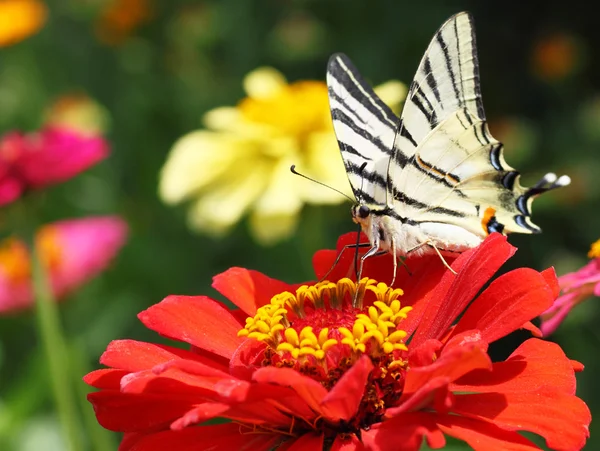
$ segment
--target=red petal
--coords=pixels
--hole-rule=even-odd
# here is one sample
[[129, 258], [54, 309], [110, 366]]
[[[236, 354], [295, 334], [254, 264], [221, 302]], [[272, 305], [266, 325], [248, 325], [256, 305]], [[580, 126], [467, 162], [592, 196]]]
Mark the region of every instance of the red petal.
[[545, 277], [537, 271], [527, 268], [520, 268], [505, 274], [492, 282], [488, 288], [472, 303], [459, 321], [453, 333], [458, 334], [471, 329], [476, 329], [481, 332], [483, 340], [490, 343], [520, 328], [528, 321], [536, 317], [548, 309], [554, 301], [552, 288], [549, 287]]
[[486, 422], [474, 420], [458, 416], [446, 415], [437, 415], [436, 421], [440, 429], [446, 434], [464, 441], [476, 451], [502, 450], [505, 451], [526, 451], [539, 450], [540, 448], [526, 438], [515, 432], [503, 430], [496, 426]]
[[267, 346], [262, 342], [251, 339], [246, 339], [235, 351], [229, 363], [229, 370], [232, 375], [238, 378], [246, 380], [250, 380], [254, 372], [261, 366], [260, 364], [264, 357], [264, 353]]
[[249, 316], [255, 316], [257, 308], [269, 303], [272, 297], [279, 293], [287, 291], [295, 292], [295, 288], [281, 281], [270, 278], [260, 272], [237, 267], [233, 267], [222, 273], [214, 277], [212, 286]]
[[527, 330], [535, 337], [539, 338], [543, 337], [543, 334], [540, 329], [536, 326], [530, 321], [528, 321], [521, 327], [522, 329]]
[[552, 296], [554, 300], [559, 296], [560, 292], [560, 288], [558, 279], [555, 271], [553, 267], [551, 267], [541, 272], [542, 275], [545, 279], [548, 285], [552, 291]]
[[325, 398], [328, 392], [320, 383], [289, 368], [264, 367], [259, 369], [253, 374], [253, 380], [258, 382], [275, 384], [284, 387], [290, 387], [316, 412], [321, 413], [321, 404]]
[[107, 390], [88, 394], [88, 399], [94, 407], [98, 422], [105, 428], [113, 431], [126, 432], [144, 431], [154, 428], [167, 428], [169, 424], [193, 408], [193, 401], [185, 396], [167, 396], [159, 394], [129, 394], [111, 390]]
[[[179, 360], [166, 363], [159, 374], [165, 374], [172, 378], [185, 382], [184, 389], [188, 390], [190, 395], [195, 394], [191, 387], [198, 387], [212, 390], [213, 394], [205, 394], [206, 397], [214, 401], [226, 403], [236, 406], [235, 417], [228, 415], [229, 418], [238, 419], [243, 414], [242, 407], [251, 413], [248, 422], [268, 421], [279, 424], [288, 424], [291, 415], [309, 421], [314, 419], [315, 415], [295, 391], [285, 386], [275, 386], [270, 383], [252, 383], [236, 379], [227, 375], [221, 375], [207, 367], [192, 361]], [[197, 376], [188, 380], [177, 372]], [[281, 412], [288, 412], [289, 416], [282, 416]], [[253, 412], [257, 405], [260, 410]], [[260, 403], [269, 403], [264, 406]]]
[[575, 372], [580, 372], [584, 370], [584, 366], [583, 364], [579, 362], [574, 360], [570, 360], [572, 367]]
[[179, 431], [165, 431], [145, 436], [129, 448], [120, 449], [119, 451], [162, 451], [170, 449], [181, 451], [227, 451], [231, 450], [248, 451], [267, 451], [271, 449], [283, 438], [276, 434], [251, 434], [249, 430], [244, 430], [237, 424], [224, 424], [189, 428]]
[[199, 424], [210, 419], [220, 416], [229, 410], [230, 406], [226, 404], [212, 403], [205, 403], [191, 410], [170, 425], [172, 430], [181, 430], [188, 426]]
[[440, 390], [444, 390], [448, 391], [449, 382], [450, 382], [449, 378], [441, 376], [442, 377], [435, 377], [426, 382], [413, 393], [410, 396], [406, 397], [398, 407], [394, 407], [387, 409], [385, 416], [388, 418], [392, 418], [404, 413], [417, 411], [423, 409], [432, 405], [436, 396], [436, 392], [440, 392]]
[[350, 420], [356, 413], [364, 394], [366, 383], [373, 368], [371, 361], [367, 356], [362, 356], [339, 380], [325, 397], [321, 403], [322, 410], [327, 418], [334, 419]]
[[365, 448], [362, 442], [357, 436], [353, 434], [349, 436], [338, 434], [335, 439], [330, 451], [364, 451]]
[[403, 398], [407, 397], [418, 390], [430, 380], [439, 377], [447, 377], [450, 381], [454, 381], [467, 373], [476, 369], [491, 369], [492, 365], [488, 355], [477, 346], [467, 344], [467, 345], [445, 349], [437, 360], [428, 366], [410, 368], [406, 374], [405, 386], [403, 392]]
[[492, 233], [477, 248], [462, 253], [455, 261], [452, 266], [458, 274], [446, 272], [422, 310], [422, 316], [413, 310], [402, 326], [404, 330], [413, 330], [406, 327], [419, 323], [411, 342], [412, 346], [417, 345], [428, 339], [441, 337], [489, 279], [516, 250], [512, 245], [508, 244], [505, 237], [497, 233]]
[[84, 382], [93, 387], [101, 389], [112, 389], [119, 390], [121, 379], [130, 372], [124, 370], [106, 369], [101, 369], [92, 372], [83, 377]]
[[110, 343], [100, 359], [101, 363], [109, 367], [126, 370], [130, 372], [134, 372], [152, 368], [157, 365], [167, 362], [174, 359], [187, 359], [200, 362], [213, 367], [218, 370], [227, 371], [220, 363], [192, 352], [183, 349], [171, 347], [166, 345], [155, 344], [132, 340], [115, 340]]
[[489, 347], [487, 341], [484, 340], [480, 331], [475, 329], [471, 329], [456, 335], [452, 335], [452, 337], [448, 339], [445, 345], [445, 349], [449, 349], [456, 346], [461, 347], [468, 345], [475, 345], [481, 349], [482, 351], [487, 353]]
[[462, 415], [491, 421], [502, 428], [510, 430], [529, 431], [544, 437], [549, 448], [557, 450], [574, 450], [583, 448], [589, 435], [589, 426], [591, 419], [589, 410], [583, 401], [577, 397], [559, 392], [551, 386], [542, 386], [531, 392], [489, 393], [456, 396], [452, 411]]
[[161, 302], [138, 314], [138, 318], [149, 328], [165, 336], [191, 344], [197, 347], [230, 359], [238, 346], [242, 343], [243, 339], [236, 336], [242, 326], [230, 313], [227, 309], [217, 302], [205, 296], [169, 296]]
[[530, 338], [519, 346], [506, 361], [494, 363], [492, 371], [475, 371], [459, 379], [453, 387], [453, 391], [464, 392], [496, 392], [500, 393], [517, 392], [534, 392], [541, 386], [553, 387], [554, 390], [569, 394], [575, 394], [576, 381], [571, 364], [558, 344]]
[[362, 431], [362, 441], [366, 449], [374, 451], [416, 451], [420, 449], [423, 441], [423, 437], [426, 438], [428, 446], [433, 449], [438, 449], [444, 447], [446, 443], [443, 434], [436, 425], [434, 420], [435, 416], [431, 414], [422, 412], [415, 412], [402, 415], [391, 420], [376, 424], [368, 431]]
[[306, 433], [294, 441], [292, 445], [286, 450], [291, 451], [317, 451], [323, 450], [324, 437], [323, 434], [310, 433]]

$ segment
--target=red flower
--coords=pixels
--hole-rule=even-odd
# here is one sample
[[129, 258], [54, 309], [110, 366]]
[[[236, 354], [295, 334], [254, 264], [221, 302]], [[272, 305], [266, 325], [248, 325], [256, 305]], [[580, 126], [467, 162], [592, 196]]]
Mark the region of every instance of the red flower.
[[[204, 296], [171, 296], [138, 315], [143, 324], [163, 335], [191, 345], [190, 350], [129, 340], [111, 342], [100, 361], [109, 367], [88, 374], [84, 381], [101, 390], [89, 395], [100, 424], [109, 429], [126, 433], [119, 450], [273, 450], [410, 450], [419, 450], [424, 437], [432, 449], [445, 446], [445, 435], [456, 437], [478, 450], [502, 449], [530, 450], [539, 448], [517, 431], [529, 431], [544, 437], [549, 448], [564, 450], [582, 449], [586, 441], [591, 416], [585, 403], [575, 396], [575, 372], [583, 367], [567, 358], [558, 345], [533, 338], [526, 341], [504, 362], [492, 363], [487, 353], [488, 344], [523, 326], [539, 334], [530, 321], [550, 306], [559, 291], [553, 270], [517, 269], [496, 279], [477, 297], [477, 293], [515, 250], [502, 235], [493, 234], [479, 247], [462, 254], [451, 264], [457, 275], [446, 270], [436, 256], [407, 260], [412, 276], [402, 270], [397, 283], [406, 292], [366, 278], [357, 283], [341, 276], [351, 274], [352, 251], [342, 258], [326, 282], [292, 286], [247, 269], [233, 268], [214, 278], [213, 286], [241, 309], [231, 311], [220, 303]], [[391, 281], [390, 257], [369, 260], [364, 275]], [[334, 251], [319, 251], [313, 259], [317, 276], [322, 277], [335, 259]], [[232, 423], [194, 427], [216, 417], [230, 419]], [[340, 245], [352, 241], [351, 234], [340, 239]]]
[[12, 132], [0, 138], [0, 205], [7, 204], [16, 200], [28, 190], [41, 188], [68, 180], [83, 171], [105, 158], [108, 154], [108, 146], [102, 138], [84, 136], [70, 130], [57, 128], [47, 128], [39, 132], [26, 135], [16, 132]]

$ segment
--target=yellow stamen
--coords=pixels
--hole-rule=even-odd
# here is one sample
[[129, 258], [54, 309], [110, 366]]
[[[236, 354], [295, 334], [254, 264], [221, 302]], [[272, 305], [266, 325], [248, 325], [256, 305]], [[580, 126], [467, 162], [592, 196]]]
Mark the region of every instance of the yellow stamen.
[[600, 239], [599, 239], [591, 245], [590, 251], [588, 253], [588, 258], [599, 258], [600, 256]]
[[[270, 303], [258, 309], [254, 317], [246, 319], [245, 327], [238, 332], [238, 336], [256, 339], [264, 342], [277, 353], [281, 355], [287, 354], [294, 359], [312, 356], [320, 361], [324, 359], [327, 352], [339, 345], [347, 346], [355, 357], [368, 351], [372, 357], [378, 357], [407, 349], [403, 341], [407, 335], [405, 331], [398, 329], [399, 324], [406, 318], [412, 307], [402, 307], [399, 298], [404, 292], [400, 289], [393, 289], [372, 279], [364, 278], [358, 283], [346, 278], [335, 283], [324, 281], [311, 286], [304, 285], [297, 289], [295, 295], [289, 292], [283, 292], [273, 297]], [[315, 310], [342, 310], [349, 309], [350, 314], [355, 316], [351, 328], [340, 326], [335, 328], [340, 339], [332, 338], [330, 327], [319, 328], [317, 334], [312, 326], [304, 326], [299, 330], [292, 325], [297, 320], [308, 321]], [[352, 313], [364, 303], [366, 293], [373, 293], [376, 300], [362, 312]], [[348, 304], [349, 300], [356, 304], [352, 308]], [[404, 363], [401, 359], [397, 365]]]

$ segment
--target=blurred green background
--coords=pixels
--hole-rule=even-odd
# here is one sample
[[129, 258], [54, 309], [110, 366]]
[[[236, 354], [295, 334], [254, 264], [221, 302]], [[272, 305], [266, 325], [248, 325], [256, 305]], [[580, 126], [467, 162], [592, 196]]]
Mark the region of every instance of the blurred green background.
[[[79, 377], [98, 366], [98, 358], [111, 339], [126, 338], [154, 341], [161, 339], [140, 324], [135, 314], [171, 294], [216, 294], [210, 287], [212, 276], [234, 265], [252, 268], [292, 283], [312, 278], [310, 259], [316, 249], [334, 247], [339, 234], [353, 229], [348, 205], [304, 208], [299, 229], [292, 239], [267, 248], [254, 244], [243, 222], [225, 239], [213, 240], [187, 230], [184, 209], [164, 206], [157, 197], [157, 176], [172, 144], [182, 135], [200, 127], [200, 116], [213, 107], [236, 104], [243, 96], [242, 76], [259, 66], [271, 65], [292, 81], [303, 79], [323, 80], [328, 56], [337, 50], [347, 53], [366, 77], [375, 84], [394, 78], [409, 84], [431, 36], [449, 16], [464, 9], [472, 12], [476, 24], [484, 102], [493, 135], [505, 142], [507, 162], [523, 171], [525, 184], [530, 184], [547, 171], [570, 174], [573, 185], [536, 201], [534, 219], [545, 231], [539, 236], [511, 236], [510, 241], [521, 249], [504, 269], [525, 265], [538, 269], [555, 266], [559, 275], [584, 265], [589, 244], [600, 237], [600, 150], [600, 38], [594, 5], [582, 2], [546, 2], [544, 10], [525, 2], [455, 2], [238, 0], [153, 2], [140, 0], [126, 2], [149, 13], [143, 22], [122, 32], [112, 43], [98, 34], [99, 19], [114, 0], [58, 0], [49, 2], [49, 20], [37, 35], [0, 51], [0, 131], [37, 129], [42, 122], [45, 109], [62, 95], [81, 91], [102, 104], [109, 121], [107, 136], [113, 148], [110, 158], [95, 168], [47, 192], [38, 220], [42, 222], [94, 214], [121, 214], [131, 226], [130, 240], [110, 269], [63, 303], [60, 310], [76, 364], [73, 381], [83, 394], [87, 389]], [[0, 318], [0, 450], [63, 450], [32, 311]], [[593, 300], [578, 307], [551, 338], [561, 344], [570, 358], [580, 361], [587, 367], [578, 377], [578, 394], [588, 403], [593, 415], [600, 412], [600, 371], [599, 304]], [[506, 357], [524, 335], [503, 340], [491, 349], [497, 358]], [[593, 423], [587, 449], [600, 449], [599, 428]], [[109, 434], [109, 449], [117, 448], [118, 434]]]

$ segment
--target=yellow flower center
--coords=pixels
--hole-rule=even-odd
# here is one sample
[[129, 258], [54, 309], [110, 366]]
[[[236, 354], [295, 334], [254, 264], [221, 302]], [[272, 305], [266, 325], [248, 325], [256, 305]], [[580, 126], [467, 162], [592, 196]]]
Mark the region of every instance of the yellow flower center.
[[297, 138], [301, 139], [314, 132], [331, 130], [331, 120], [329, 116], [328, 95], [325, 83], [316, 81], [300, 81], [286, 85], [282, 85], [279, 89], [275, 89], [269, 96], [258, 97], [246, 97], [237, 105], [243, 116], [247, 121], [270, 126], [281, 134], [292, 135]]
[[599, 258], [600, 256], [600, 239], [599, 239], [591, 245], [591, 247], [588, 253], [588, 257], [591, 258]]
[[[24, 243], [12, 236], [0, 243], [0, 270], [8, 281], [12, 284], [17, 284], [29, 282], [31, 275], [31, 261], [29, 252]], [[56, 227], [46, 226], [39, 231], [36, 237], [36, 244], [38, 247], [42, 261], [47, 270], [52, 271], [59, 267], [63, 259], [63, 255]]]
[[[398, 327], [413, 307], [402, 307], [399, 298], [403, 293], [401, 289], [393, 289], [372, 279], [364, 278], [358, 284], [348, 279], [342, 279], [336, 283], [324, 281], [311, 286], [304, 285], [297, 289], [295, 294], [284, 292], [274, 296], [268, 304], [258, 309], [254, 317], [247, 318], [245, 328], [239, 331], [238, 336], [252, 338], [268, 345], [270, 364], [304, 367], [316, 366], [326, 373], [342, 361], [344, 366], [350, 365], [362, 355], [367, 353], [373, 361], [382, 360], [388, 369], [404, 367], [405, 363], [403, 356], [407, 348], [404, 342], [407, 333]], [[368, 296], [371, 300], [370, 305], [363, 306]]]
[[[403, 294], [402, 290], [389, 287], [372, 279], [364, 278], [358, 284], [349, 279], [342, 279], [336, 283], [324, 281], [311, 286], [303, 285], [294, 293], [286, 292], [275, 295], [268, 304], [258, 309], [254, 317], [247, 318], [245, 327], [237, 334], [266, 344], [262, 365], [293, 368], [330, 389], [361, 356], [368, 355], [374, 366], [366, 385], [357, 415], [343, 426], [349, 431], [355, 431], [381, 420], [386, 408], [396, 404], [401, 395], [407, 368], [407, 347], [404, 340], [408, 334], [399, 327], [413, 307], [402, 307], [399, 299]], [[329, 425], [335, 429], [340, 425]]]

